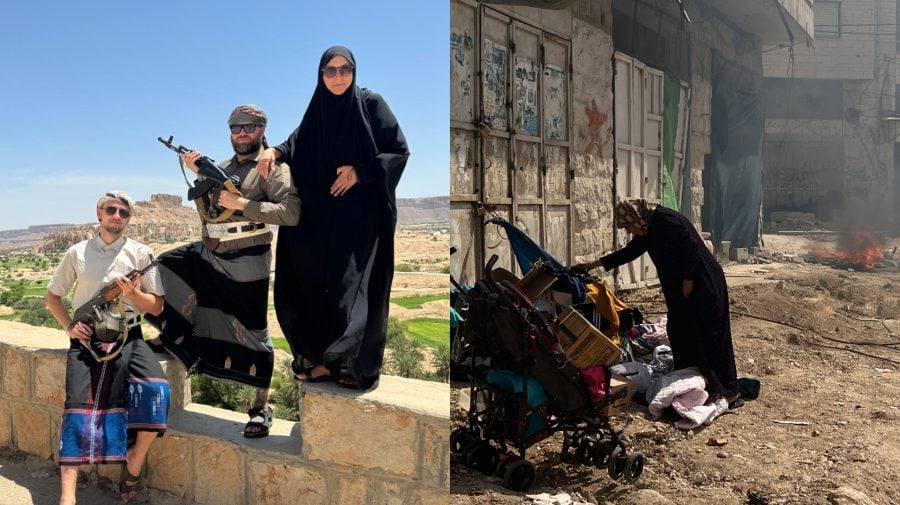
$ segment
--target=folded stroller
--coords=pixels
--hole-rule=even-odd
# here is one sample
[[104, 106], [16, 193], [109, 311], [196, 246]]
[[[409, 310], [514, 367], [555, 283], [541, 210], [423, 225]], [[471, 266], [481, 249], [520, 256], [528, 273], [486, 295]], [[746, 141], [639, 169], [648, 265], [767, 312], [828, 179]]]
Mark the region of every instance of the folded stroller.
[[[621, 437], [632, 418], [625, 411], [622, 426], [615, 429], [609, 419], [628, 405], [630, 389], [613, 385], [609, 368], [620, 355], [618, 348], [571, 308], [559, 312], [540, 310], [535, 306], [538, 295], [559, 278], [574, 275], [588, 282], [596, 281], [586, 273], [566, 269], [517, 228], [499, 218], [489, 221], [505, 227], [520, 267], [527, 277], [545, 279], [526, 286], [501, 269], [495, 269], [496, 255], [486, 265], [483, 276], [466, 294], [468, 305], [460, 336], [473, 362], [489, 363], [488, 367], [469, 369], [469, 407], [466, 425], [451, 432], [451, 454], [454, 461], [502, 479], [506, 487], [520, 492], [528, 489], [536, 478], [535, 465], [526, 459], [526, 449], [558, 432], [564, 433], [560, 460], [607, 469], [612, 478], [636, 482], [643, 471], [644, 456], [637, 452], [629, 453]], [[586, 327], [584, 331], [572, 330], [579, 325]]]

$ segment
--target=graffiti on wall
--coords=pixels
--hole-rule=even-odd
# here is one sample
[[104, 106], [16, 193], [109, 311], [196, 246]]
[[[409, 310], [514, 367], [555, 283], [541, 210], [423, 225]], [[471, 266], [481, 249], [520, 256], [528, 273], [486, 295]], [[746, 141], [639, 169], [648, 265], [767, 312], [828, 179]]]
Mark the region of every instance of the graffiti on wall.
[[450, 67], [451, 79], [451, 103], [454, 108], [464, 104], [464, 110], [456, 111], [462, 117], [468, 118], [472, 116], [472, 81], [474, 73], [472, 67], [472, 59], [471, 55], [474, 45], [474, 38], [469, 32], [459, 33], [451, 31], [450, 38], [450, 51], [451, 63]]
[[514, 77], [514, 83], [516, 94], [517, 130], [528, 135], [535, 136], [539, 135], [538, 128], [537, 78], [539, 70], [539, 63], [532, 59], [519, 57], [516, 61]]
[[489, 121], [493, 129], [505, 130], [507, 126], [506, 96], [507, 92], [507, 58], [508, 48], [485, 38], [483, 48], [482, 68], [483, 76], [483, 88], [482, 99], [484, 110], [485, 120]]
[[566, 74], [562, 68], [547, 64], [544, 69], [544, 93], [545, 107], [544, 135], [546, 139], [560, 140], [566, 138], [566, 126], [567, 97]]
[[583, 143], [583, 151], [587, 154], [595, 154], [601, 158], [603, 155], [603, 147], [602, 132], [607, 120], [607, 114], [599, 112], [595, 99], [591, 99], [591, 105], [585, 107], [585, 113], [588, 119], [587, 128], [587, 133], [581, 132], [579, 135]]

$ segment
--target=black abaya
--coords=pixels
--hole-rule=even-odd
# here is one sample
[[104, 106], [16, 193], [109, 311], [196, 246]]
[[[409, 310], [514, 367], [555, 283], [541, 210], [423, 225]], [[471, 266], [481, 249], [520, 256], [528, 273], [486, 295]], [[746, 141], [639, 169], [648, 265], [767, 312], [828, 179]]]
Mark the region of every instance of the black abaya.
[[[723, 270], [706, 246], [690, 221], [681, 214], [663, 207], [657, 207], [653, 212], [645, 235], [637, 235], [622, 249], [602, 258], [602, 265], [608, 270], [633, 261], [646, 251], [655, 265], [668, 310], [667, 331], [677, 369], [698, 366], [707, 380], [707, 390], [713, 398], [735, 395], [738, 391], [730, 324], [728, 293]], [[693, 291], [687, 298], [683, 295], [682, 284], [685, 279], [693, 280]]]
[[[348, 49], [337, 47], [328, 50], [322, 57], [317, 88], [300, 125], [278, 149], [289, 165], [301, 202], [300, 222], [296, 227], [280, 227], [276, 253], [275, 304], [278, 320], [294, 354], [294, 369], [299, 372], [301, 357], [314, 364], [324, 364], [334, 374], [351, 374], [361, 389], [369, 389], [377, 382], [381, 369], [385, 344], [390, 290], [394, 265], [394, 235], [396, 220], [395, 190], [409, 155], [405, 138], [392, 112], [380, 95], [357, 87], [355, 61]], [[352, 87], [339, 96], [333, 95], [324, 85], [321, 69], [336, 55], [344, 56], [354, 66]], [[329, 193], [336, 176], [336, 168], [351, 164], [360, 180], [342, 196], [334, 197]]]

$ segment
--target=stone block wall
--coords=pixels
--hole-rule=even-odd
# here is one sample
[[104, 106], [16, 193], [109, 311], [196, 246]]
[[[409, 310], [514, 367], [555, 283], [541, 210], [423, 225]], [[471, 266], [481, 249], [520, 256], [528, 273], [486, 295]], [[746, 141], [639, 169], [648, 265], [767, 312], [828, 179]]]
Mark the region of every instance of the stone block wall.
[[[449, 502], [449, 386], [443, 384], [384, 376], [378, 389], [361, 394], [332, 385], [301, 388], [299, 424], [277, 420], [272, 434], [265, 439], [244, 439], [239, 433], [247, 415], [190, 403], [189, 382], [181, 364], [166, 366], [172, 392], [168, 433], [154, 443], [147, 460], [149, 486], [201, 504], [219, 505], [354, 504], [437, 504]], [[55, 463], [64, 399], [66, 349], [69, 341], [61, 331], [0, 321], [0, 447], [11, 447]], [[81, 469], [116, 482], [120, 471], [118, 465], [98, 465]]]

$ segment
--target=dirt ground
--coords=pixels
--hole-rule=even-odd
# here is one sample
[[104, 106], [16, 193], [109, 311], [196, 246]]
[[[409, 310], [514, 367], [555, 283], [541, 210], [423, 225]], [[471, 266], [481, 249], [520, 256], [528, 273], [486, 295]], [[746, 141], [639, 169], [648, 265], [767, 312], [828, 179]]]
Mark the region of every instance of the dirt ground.
[[[758, 378], [762, 384], [759, 398], [715, 420], [711, 425], [684, 433], [673, 426], [676, 416], [652, 420], [646, 408], [632, 402], [629, 413], [635, 418], [625, 433], [629, 451], [641, 451], [647, 458], [642, 478], [634, 485], [612, 480], [605, 470], [559, 462], [560, 434], [529, 448], [528, 459], [537, 464], [537, 480], [527, 494], [572, 495], [587, 503], [682, 504], [784, 504], [855, 503], [900, 504], [900, 330], [900, 269], [890, 266], [870, 272], [839, 269], [820, 264], [800, 263], [804, 254], [815, 247], [833, 248], [834, 235], [779, 236], [765, 235], [765, 251], [759, 256], [773, 263], [726, 265], [732, 313], [732, 327], [738, 376]], [[533, 503], [526, 495], [505, 489], [500, 481], [454, 463], [451, 469], [451, 502], [459, 505]], [[665, 309], [659, 289], [647, 289], [624, 294], [623, 299], [654, 319]], [[452, 424], [456, 427], [465, 421], [465, 409], [458, 404], [459, 394], [469, 386], [465, 383], [452, 385]], [[900, 244], [895, 237], [884, 246], [889, 249]], [[713, 437], [725, 443], [720, 446], [707, 445]]]

